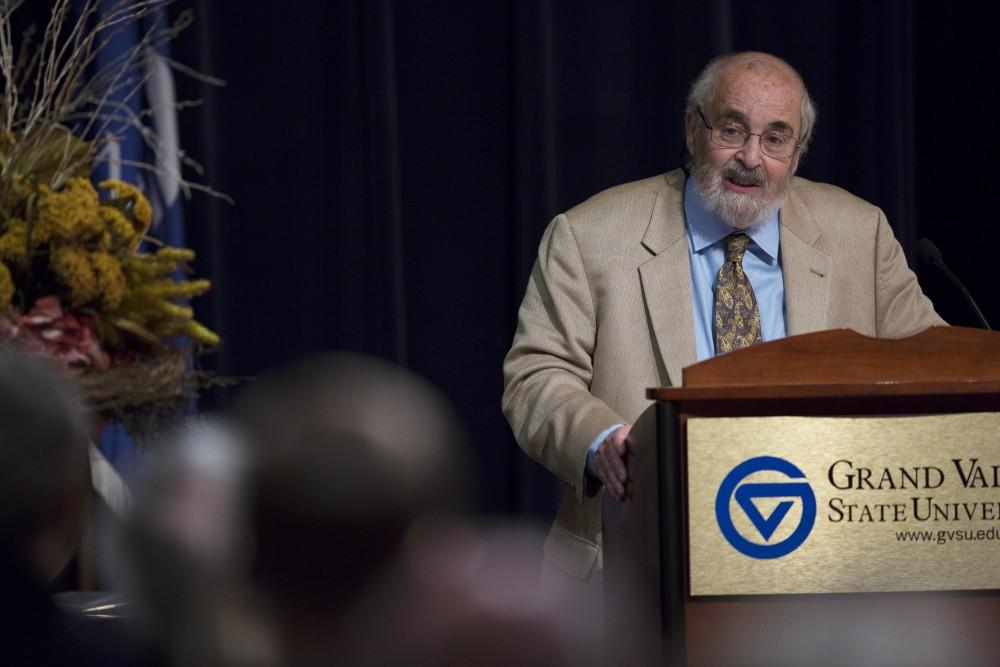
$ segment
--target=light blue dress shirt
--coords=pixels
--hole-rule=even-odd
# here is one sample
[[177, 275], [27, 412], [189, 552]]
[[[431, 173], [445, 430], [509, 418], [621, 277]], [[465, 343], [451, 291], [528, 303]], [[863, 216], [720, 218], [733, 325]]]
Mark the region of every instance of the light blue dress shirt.
[[[692, 301], [697, 360], [702, 361], [715, 355], [713, 318], [716, 276], [725, 259], [725, 237], [732, 233], [732, 229], [706, 208], [694, 185], [693, 179], [688, 178], [685, 185], [684, 200], [688, 249], [692, 281]], [[780, 237], [779, 212], [746, 232], [752, 241], [743, 260], [743, 268], [754, 290], [761, 319], [761, 333], [763, 342], [785, 337], [786, 329], [783, 277], [779, 255]], [[596, 477], [593, 458], [597, 448], [607, 436], [622, 424], [608, 426], [591, 444], [587, 460], [587, 472]]]
[[[697, 358], [700, 362], [715, 355], [713, 319], [716, 277], [725, 259], [725, 237], [732, 232], [731, 228], [706, 209], [694, 186], [693, 178], [686, 181], [684, 200], [688, 247], [692, 280], [692, 299]], [[771, 218], [745, 232], [752, 241], [743, 260], [743, 268], [754, 290], [760, 314], [762, 340], [768, 341], [784, 337], [786, 332], [783, 277], [779, 259], [779, 214], [775, 213]]]

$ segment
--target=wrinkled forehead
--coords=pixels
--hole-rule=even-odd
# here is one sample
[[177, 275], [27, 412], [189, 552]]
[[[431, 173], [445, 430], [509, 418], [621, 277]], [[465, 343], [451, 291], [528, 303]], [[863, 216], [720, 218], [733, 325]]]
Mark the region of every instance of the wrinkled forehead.
[[712, 98], [711, 111], [715, 119], [737, 120], [754, 127], [784, 129], [798, 135], [801, 128], [801, 107], [803, 89], [801, 81], [784, 67], [767, 63], [735, 63], [722, 72]]

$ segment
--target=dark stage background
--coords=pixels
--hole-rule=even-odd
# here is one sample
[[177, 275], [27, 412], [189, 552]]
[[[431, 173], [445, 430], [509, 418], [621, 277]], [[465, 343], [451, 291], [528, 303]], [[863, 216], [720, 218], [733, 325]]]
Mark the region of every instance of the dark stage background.
[[[204, 105], [182, 115], [182, 144], [207, 167], [207, 180], [236, 200], [233, 206], [198, 195], [186, 207], [188, 239], [199, 254], [198, 271], [214, 280], [214, 290], [196, 303], [197, 316], [222, 335], [226, 345], [205, 364], [227, 375], [254, 375], [308, 353], [328, 349], [357, 350], [400, 362], [439, 385], [459, 409], [474, 448], [482, 510], [547, 516], [554, 511], [556, 487], [549, 475], [519, 451], [500, 412], [501, 362], [513, 335], [516, 312], [543, 228], [553, 215], [604, 188], [680, 165], [683, 100], [688, 83], [710, 57], [728, 50], [762, 49], [784, 57], [800, 69], [821, 110], [814, 145], [798, 173], [812, 179], [836, 183], [882, 206], [908, 253], [922, 235], [934, 239], [992, 319], [1000, 324], [1000, 302], [992, 244], [997, 151], [997, 17], [993, 4], [844, 1], [738, 3], [731, 1], [592, 2], [548, 1], [425, 2], [388, 0], [253, 2], [181, 0], [175, 9], [194, 8], [197, 22], [172, 47], [177, 59], [229, 82], [222, 89], [179, 78], [180, 96], [204, 99]], [[948, 321], [971, 326], [974, 320], [958, 295], [933, 268], [917, 267], [922, 285]], [[227, 397], [215, 396], [206, 407], [223, 407]]]

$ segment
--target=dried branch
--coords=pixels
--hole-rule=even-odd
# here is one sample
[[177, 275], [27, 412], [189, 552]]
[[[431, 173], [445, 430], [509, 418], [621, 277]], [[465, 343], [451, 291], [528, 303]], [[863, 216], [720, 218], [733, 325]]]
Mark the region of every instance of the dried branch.
[[[27, 49], [30, 33], [23, 36], [19, 49], [12, 33], [11, 14], [23, 3], [19, 0], [0, 1], [0, 75], [5, 80], [0, 117], [0, 145], [4, 149], [0, 162], [0, 200], [4, 197], [17, 170], [31, 170], [42, 161], [56, 159], [49, 185], [57, 190], [70, 176], [80, 172], [92, 160], [100, 162], [101, 148], [109, 142], [118, 140], [125, 131], [133, 129], [158, 159], [165, 148], [150, 123], [151, 109], [136, 109], [131, 103], [150, 79], [149, 68], [142, 67], [148, 57], [159, 57], [171, 69], [213, 86], [225, 83], [158, 54], [161, 48], [191, 24], [194, 15], [188, 10], [182, 11], [171, 25], [157, 20], [138, 35], [134, 45], [94, 70], [99, 55], [124, 31], [134, 29], [145, 18], [172, 4], [176, 0], [122, 0], [102, 12], [98, 0], [87, 0], [74, 12], [72, 0], [55, 0], [40, 42], [35, 49]], [[195, 190], [232, 201], [209, 186], [185, 179], [182, 174], [170, 173], [169, 177], [177, 179], [186, 198]], [[91, 150], [85, 155], [75, 149], [70, 137], [61, 135], [69, 130], [90, 144]], [[201, 166], [189, 156], [178, 151], [179, 162], [200, 177], [204, 174]], [[159, 158], [155, 163], [133, 165], [152, 172], [162, 171]], [[173, 105], [178, 110], [198, 104], [187, 100]]]

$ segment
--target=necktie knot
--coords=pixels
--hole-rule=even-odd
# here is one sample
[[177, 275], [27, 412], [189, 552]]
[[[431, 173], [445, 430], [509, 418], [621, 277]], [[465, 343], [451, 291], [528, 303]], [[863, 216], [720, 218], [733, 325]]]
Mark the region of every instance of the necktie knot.
[[733, 234], [726, 237], [726, 261], [742, 265], [742, 260], [748, 247], [750, 239], [744, 234]]

